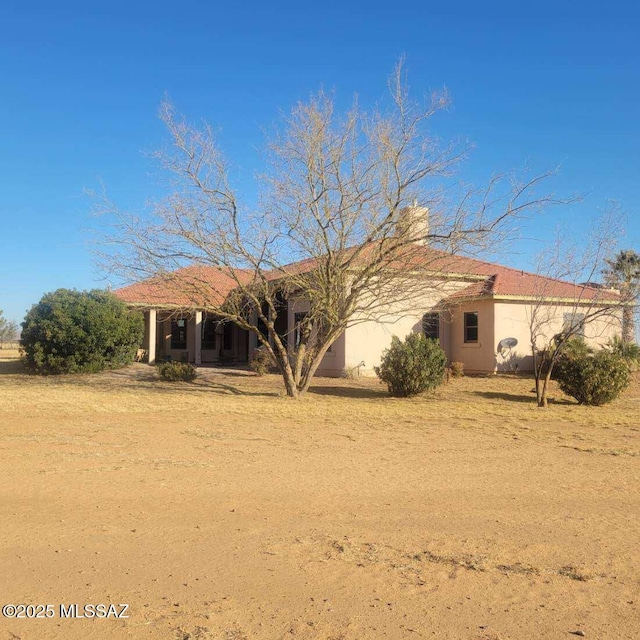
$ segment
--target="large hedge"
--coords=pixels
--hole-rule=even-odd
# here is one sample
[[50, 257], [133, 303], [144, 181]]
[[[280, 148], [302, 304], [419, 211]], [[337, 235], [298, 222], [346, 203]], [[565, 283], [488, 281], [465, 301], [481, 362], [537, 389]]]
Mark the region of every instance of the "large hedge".
[[563, 354], [558, 361], [557, 370], [557, 378], [559, 386], [564, 393], [573, 397], [581, 404], [599, 406], [607, 403], [617, 398], [620, 394], [630, 384], [630, 370], [629, 363], [619, 355], [606, 350], [602, 350], [595, 353], [583, 353]]
[[390, 395], [397, 397], [406, 397], [414, 395], [433, 389], [442, 383], [446, 365], [446, 356], [436, 340], [426, 338], [422, 333], [415, 333], [407, 336], [404, 342], [394, 335], [390, 347], [383, 352], [380, 367], [374, 368], [377, 374], [387, 385]]
[[144, 321], [141, 312], [131, 312], [125, 304], [109, 292], [98, 290], [83, 292], [65, 289], [59, 289], [45, 295], [27, 314], [22, 325], [21, 345], [23, 353], [23, 361], [28, 369], [36, 373], [45, 374], [96, 372], [108, 368], [117, 368], [131, 363], [142, 340], [144, 329]]

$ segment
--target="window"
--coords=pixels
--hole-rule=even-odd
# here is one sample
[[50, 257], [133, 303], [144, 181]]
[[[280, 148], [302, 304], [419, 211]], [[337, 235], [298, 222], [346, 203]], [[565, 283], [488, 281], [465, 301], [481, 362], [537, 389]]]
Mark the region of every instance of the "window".
[[464, 343], [478, 343], [478, 312], [464, 312]]
[[286, 349], [288, 342], [288, 302], [283, 292], [277, 292], [274, 298], [274, 303], [275, 317], [273, 318], [274, 322], [274, 331], [280, 339]]
[[205, 318], [202, 324], [202, 349], [216, 349], [216, 343], [217, 321], [212, 318]]
[[301, 341], [304, 328], [305, 321], [308, 315], [308, 312], [296, 312], [294, 315], [294, 345], [296, 349]]
[[233, 325], [229, 322], [225, 322], [223, 326], [223, 350], [227, 351], [231, 351], [233, 346]]
[[585, 336], [584, 326], [585, 314], [583, 313], [564, 313], [563, 318], [563, 332], [571, 332], [573, 335], [584, 338]]
[[[262, 318], [258, 317], [257, 322], [257, 327], [263, 337], [267, 340], [269, 336], [268, 328], [265, 322]], [[268, 319], [270, 315], [270, 311], [269, 306], [267, 302], [263, 302], [261, 306], [261, 312], [262, 316]]]
[[172, 320], [171, 325], [171, 349], [186, 349], [187, 345], [187, 323], [186, 319], [181, 318]]
[[439, 313], [435, 312], [425, 313], [422, 320], [423, 334], [424, 332], [425, 337], [436, 340], [439, 340], [440, 334], [440, 318]]
[[[304, 334], [311, 329], [311, 336], [314, 336], [314, 331], [318, 331], [318, 325], [313, 326], [308, 318], [309, 314], [308, 312], [296, 312], [294, 315], [293, 344], [294, 348], [298, 348]], [[330, 345], [325, 352], [332, 353], [333, 349], [333, 345]], [[316, 334], [314, 339], [319, 339]]]

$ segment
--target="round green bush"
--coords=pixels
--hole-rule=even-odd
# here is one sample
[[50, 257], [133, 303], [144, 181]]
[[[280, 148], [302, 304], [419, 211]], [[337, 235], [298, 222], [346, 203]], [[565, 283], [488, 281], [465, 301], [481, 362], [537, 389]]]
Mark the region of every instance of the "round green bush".
[[95, 290], [84, 292], [62, 289], [43, 295], [39, 303], [31, 308], [22, 324], [21, 346], [23, 362], [28, 370], [41, 374], [52, 374], [92, 372], [121, 367], [132, 363], [142, 340], [144, 331], [143, 313], [130, 311], [123, 302], [107, 291]]
[[617, 398], [620, 394], [630, 384], [630, 372], [629, 365], [624, 358], [605, 350], [593, 354], [577, 355], [573, 357], [562, 356], [559, 360], [556, 375], [560, 387], [563, 392], [575, 398], [580, 404], [600, 406]]
[[390, 347], [383, 352], [380, 367], [374, 368], [377, 374], [387, 385], [390, 395], [397, 397], [409, 397], [435, 388], [442, 383], [446, 365], [446, 356], [436, 340], [426, 338], [422, 333], [415, 333], [407, 336], [403, 343], [397, 336], [393, 337]]
[[173, 382], [180, 381], [192, 382], [198, 375], [195, 367], [191, 363], [176, 362], [172, 361], [170, 362], [162, 363], [157, 366], [158, 373], [162, 379]]

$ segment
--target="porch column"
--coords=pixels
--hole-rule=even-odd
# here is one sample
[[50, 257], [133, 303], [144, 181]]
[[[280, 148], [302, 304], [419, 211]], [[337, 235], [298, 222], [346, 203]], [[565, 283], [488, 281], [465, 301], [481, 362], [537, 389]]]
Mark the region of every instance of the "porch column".
[[195, 314], [195, 356], [195, 365], [201, 365], [202, 338], [202, 311], [196, 311]]
[[157, 320], [157, 314], [156, 309], [150, 309], [148, 313], [148, 362], [150, 365], [154, 365], [156, 360], [156, 342]]

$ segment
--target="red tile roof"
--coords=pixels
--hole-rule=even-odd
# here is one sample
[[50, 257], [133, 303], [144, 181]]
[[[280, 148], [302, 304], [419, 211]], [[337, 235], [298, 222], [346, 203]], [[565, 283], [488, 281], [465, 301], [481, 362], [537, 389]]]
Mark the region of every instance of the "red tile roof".
[[524, 299], [530, 298], [562, 299], [574, 301], [583, 301], [617, 302], [621, 299], [619, 293], [613, 290], [588, 284], [576, 284], [498, 265], [491, 265], [493, 273], [489, 277], [480, 282], [474, 283], [450, 296], [452, 300], [484, 297], [489, 298], [498, 298], [502, 297]]
[[[424, 269], [435, 277], [469, 280], [470, 285], [450, 296], [448, 300], [459, 301], [466, 299], [506, 297], [516, 299], [541, 298], [611, 302], [620, 300], [619, 294], [615, 291], [588, 285], [578, 285], [463, 256], [450, 254], [429, 248], [412, 246], [406, 259], [398, 260], [397, 267], [405, 269], [413, 267]], [[219, 267], [191, 266], [162, 276], [158, 276], [117, 290], [115, 294], [127, 303], [149, 306], [202, 307], [220, 304], [239, 282], [248, 283], [253, 277], [253, 271], [241, 269], [232, 270]], [[317, 260], [309, 259], [286, 265], [266, 275], [275, 280], [286, 275], [293, 275], [312, 271], [318, 264]], [[375, 250], [374, 246], [365, 248], [365, 252]]]
[[113, 293], [126, 303], [154, 307], [170, 307], [201, 308], [222, 303], [230, 292], [240, 283], [251, 282], [253, 272], [245, 269], [233, 269], [209, 266], [190, 266], [165, 274], [161, 275], [118, 289]]

